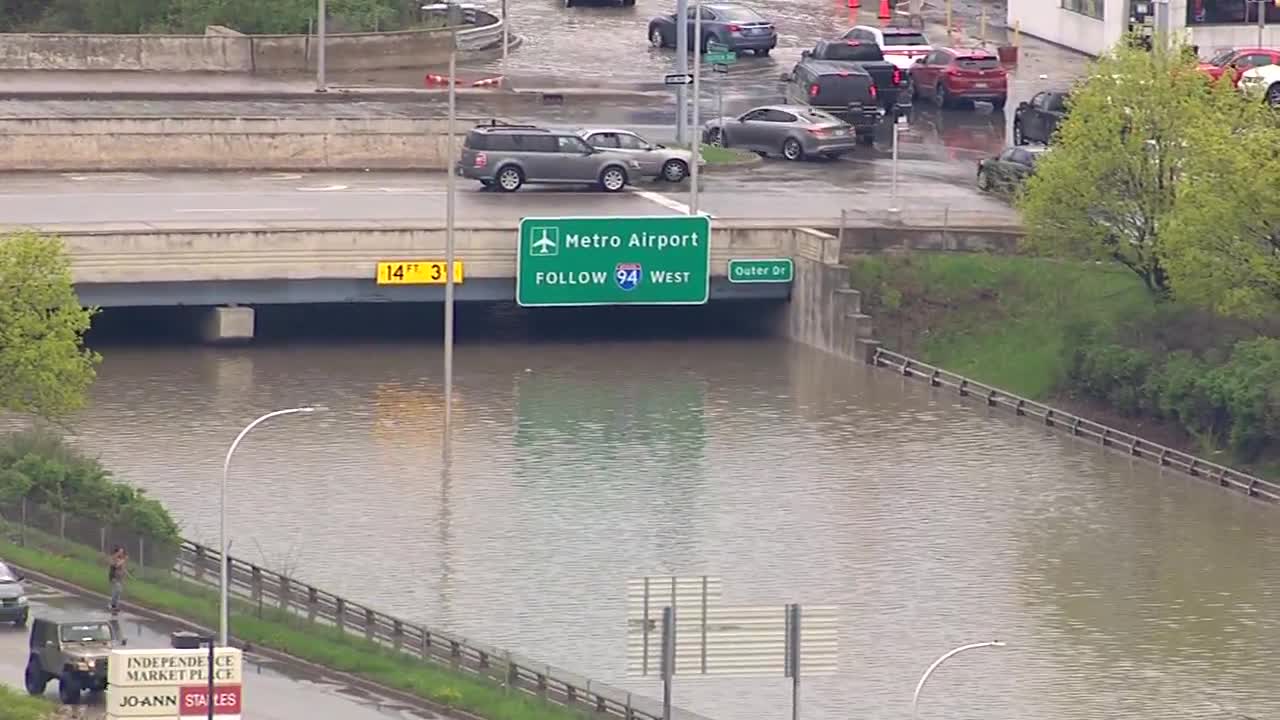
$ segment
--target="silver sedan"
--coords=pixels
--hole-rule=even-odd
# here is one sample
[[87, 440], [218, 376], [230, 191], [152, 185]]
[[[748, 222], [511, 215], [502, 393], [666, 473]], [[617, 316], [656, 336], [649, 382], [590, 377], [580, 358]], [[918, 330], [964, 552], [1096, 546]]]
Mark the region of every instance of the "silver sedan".
[[707, 122], [702, 129], [703, 142], [723, 147], [738, 147], [766, 154], [779, 154], [790, 161], [818, 155], [834, 158], [857, 148], [857, 134], [852, 126], [826, 112], [802, 105], [774, 105], [755, 108], [735, 117], [722, 117]]
[[[638, 164], [640, 175], [672, 182], [679, 182], [688, 177], [692, 152], [679, 148], [670, 148], [649, 141], [636, 133], [621, 129], [607, 128], [591, 128], [577, 131], [577, 134], [591, 146], [617, 154], [624, 155]], [[700, 159], [700, 168], [704, 164]]]

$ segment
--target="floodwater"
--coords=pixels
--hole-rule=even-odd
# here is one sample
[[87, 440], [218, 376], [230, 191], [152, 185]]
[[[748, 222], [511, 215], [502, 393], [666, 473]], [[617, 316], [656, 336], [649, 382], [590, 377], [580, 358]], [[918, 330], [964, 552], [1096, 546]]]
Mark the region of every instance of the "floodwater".
[[[315, 403], [329, 412], [277, 418], [252, 431], [233, 459], [228, 517], [234, 553], [407, 618], [446, 628], [625, 688], [661, 697], [657, 682], [625, 675], [625, 584], [629, 578], [667, 574], [720, 576], [726, 603], [839, 605], [842, 629], [838, 675], [804, 679], [802, 718], [908, 718], [915, 681], [936, 656], [960, 644], [997, 638], [1009, 645], [959, 655], [936, 674], [923, 695], [921, 717], [958, 720], [1280, 718], [1275, 672], [1280, 635], [1280, 542], [1274, 509], [972, 405], [914, 382], [772, 339], [502, 341], [465, 336], [456, 353], [452, 470], [440, 469], [442, 356], [438, 342], [421, 340], [273, 345], [226, 349], [175, 346], [109, 347], [90, 409], [78, 423], [82, 441], [114, 471], [170, 505], [191, 538], [216, 544], [218, 484], [225, 450], [244, 423], [269, 410]], [[680, 678], [675, 685], [675, 704], [718, 719], [786, 717], [791, 682], [778, 679]]]

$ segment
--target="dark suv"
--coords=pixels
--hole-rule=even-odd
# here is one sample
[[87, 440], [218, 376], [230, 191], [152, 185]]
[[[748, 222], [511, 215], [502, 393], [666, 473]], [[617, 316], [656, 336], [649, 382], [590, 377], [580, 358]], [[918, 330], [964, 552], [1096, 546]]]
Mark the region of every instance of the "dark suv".
[[101, 692], [107, 687], [107, 670], [110, 653], [116, 645], [126, 645], [113, 624], [107, 621], [58, 622], [37, 618], [32, 623], [29, 645], [29, 657], [24, 676], [26, 690], [33, 695], [42, 695], [49, 680], [59, 680], [59, 697], [64, 704], [79, 704], [82, 691]]
[[855, 127], [858, 140], [864, 144], [872, 144], [876, 127], [882, 117], [876, 83], [868, 72], [860, 68], [828, 61], [803, 59], [786, 77], [786, 96], [789, 103], [806, 105], [827, 112]]
[[486, 188], [493, 187], [504, 192], [514, 192], [527, 183], [593, 184], [608, 192], [621, 192], [640, 171], [639, 162], [622, 154], [593, 147], [572, 131], [556, 131], [529, 125], [509, 125], [494, 124], [476, 127], [468, 133], [455, 171], [457, 175], [477, 180]]

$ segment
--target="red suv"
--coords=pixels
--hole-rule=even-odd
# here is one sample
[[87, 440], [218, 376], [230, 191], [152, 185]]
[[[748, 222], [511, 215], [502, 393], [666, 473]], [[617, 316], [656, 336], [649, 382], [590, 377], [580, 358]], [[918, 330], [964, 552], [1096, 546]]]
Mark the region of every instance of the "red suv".
[[913, 98], [929, 97], [940, 107], [947, 108], [977, 100], [990, 102], [997, 111], [1006, 105], [1008, 88], [1007, 74], [996, 56], [982, 49], [937, 48], [911, 66], [909, 81]]
[[1198, 64], [1198, 69], [1213, 80], [1218, 80], [1230, 70], [1233, 85], [1238, 85], [1243, 73], [1256, 67], [1276, 64], [1280, 64], [1280, 50], [1263, 48], [1238, 48], [1220, 52], [1207, 61]]

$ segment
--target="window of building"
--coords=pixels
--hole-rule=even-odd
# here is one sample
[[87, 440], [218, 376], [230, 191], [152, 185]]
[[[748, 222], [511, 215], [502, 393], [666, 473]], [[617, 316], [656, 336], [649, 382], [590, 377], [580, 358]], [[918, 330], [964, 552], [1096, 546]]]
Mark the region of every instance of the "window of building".
[[[1104, 20], [1104, 0], [1061, 0], [1061, 8], [1084, 15], [1088, 17], [1100, 20]], [[1196, 0], [1187, 0], [1193, 2]]]
[[[1256, 24], [1258, 17], [1258, 3], [1253, 0], [1187, 0], [1187, 24], [1192, 25], [1215, 24]], [[1280, 7], [1270, 0], [1260, 3], [1266, 9], [1266, 24], [1280, 23]]]

